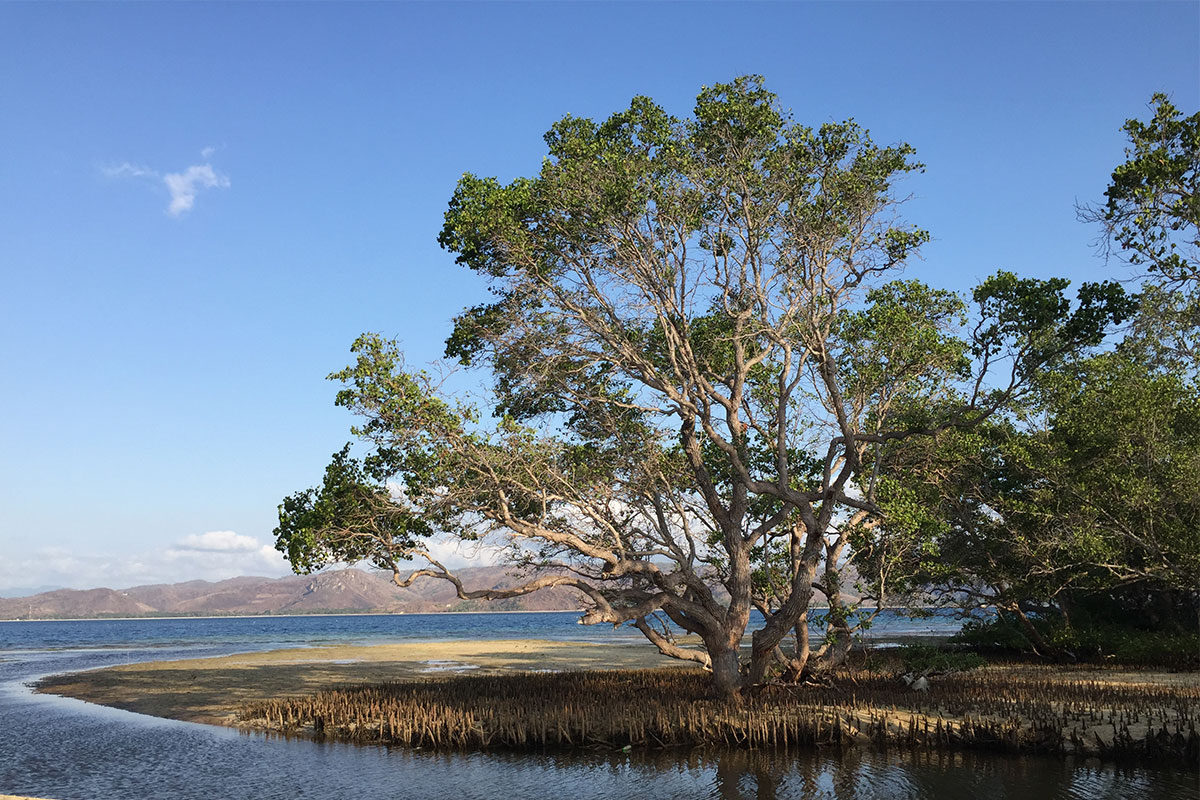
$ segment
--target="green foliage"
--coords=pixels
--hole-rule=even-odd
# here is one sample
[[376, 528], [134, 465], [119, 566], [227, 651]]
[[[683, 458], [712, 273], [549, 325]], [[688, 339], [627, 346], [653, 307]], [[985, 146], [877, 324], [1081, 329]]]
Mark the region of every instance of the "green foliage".
[[986, 660], [977, 653], [951, 650], [931, 645], [914, 643], [902, 645], [899, 651], [904, 671], [920, 674], [931, 674], [966, 671], [986, 665]]
[[1119, 348], [1132, 358], [1144, 364], [1146, 369], [1187, 379], [1194, 385], [1200, 385], [1200, 291], [1196, 291], [1200, 281], [1195, 281], [1193, 285], [1183, 289], [1158, 286], [1151, 283], [1144, 284], [1139, 296], [1139, 312]]
[[983, 619], [974, 618], [966, 620], [960, 630], [951, 637], [951, 643], [969, 646], [983, 652], [1032, 653], [1032, 646], [1025, 634], [1015, 620], [1014, 616], [1007, 612], [1000, 612], [994, 617]]
[[1057, 357], [1077, 351], [1080, 347], [1094, 347], [1101, 342], [1110, 324], [1119, 324], [1130, 316], [1136, 307], [1136, 300], [1127, 296], [1119, 284], [1111, 281], [1081, 284], [1077, 307], [1073, 310], [1063, 291], [1070, 283], [1064, 279], [1022, 279], [1010, 272], [1000, 271], [973, 290], [973, 298], [979, 307], [983, 323], [974, 331], [972, 347], [977, 358], [989, 358], [1004, 353], [1006, 348], [1014, 347], [1025, 356], [1016, 362], [1015, 368], [1029, 374], [1043, 369]]
[[1200, 634], [1147, 630], [1111, 625], [1095, 625], [1087, 627], [1052, 627], [1048, 641], [1061, 650], [1071, 652], [1084, 659], [1140, 666], [1156, 666], [1193, 669], [1200, 667]]
[[[883, 455], [885, 469], [948, 524], [942, 530], [928, 527], [938, 558], [922, 561], [917, 573], [958, 603], [1038, 603], [1051, 606], [1084, 590], [1108, 590], [1123, 586], [1148, 595], [1167, 590], [1193, 591], [1200, 582], [1200, 397], [1197, 387], [1200, 321], [1198, 298], [1196, 165], [1200, 148], [1200, 115], [1183, 118], [1164, 96], [1155, 95], [1153, 120], [1127, 122], [1128, 160], [1114, 171], [1105, 207], [1085, 210], [1084, 217], [1103, 224], [1110, 239], [1132, 263], [1148, 270], [1140, 296], [1128, 296], [1113, 282], [1081, 286], [1077, 310], [1072, 312], [1061, 294], [1065, 281], [1029, 281], [1001, 272], [974, 292], [987, 321], [973, 336], [974, 355], [986, 359], [1011, 354], [1012, 341], [1032, 357], [1031, 388], [1020, 413], [1005, 420], [993, 419], [971, 431], [948, 431], [933, 439], [898, 444]], [[1127, 336], [1113, 352], [1083, 358], [1062, 343], [1100, 344], [1110, 322], [1133, 321]], [[929, 413], [917, 408], [906, 410], [918, 425]]]
[[853, 396], [888, 401], [899, 395], [907, 399], [926, 398], [943, 387], [947, 378], [964, 377], [971, 372], [965, 343], [953, 334], [966, 322], [965, 306], [961, 298], [952, 292], [932, 289], [916, 280], [893, 282], [869, 291], [865, 309], [843, 313], [840, 318], [840, 335], [845, 344], [845, 356], [842, 360], [847, 393]]
[[1109, 353], [1069, 364], [1038, 378], [1039, 427], [995, 420], [970, 430], [947, 431], [934, 438], [897, 443], [884, 453], [885, 481], [895, 481], [887, 525], [899, 535], [917, 533], [921, 546], [913, 580], [945, 588], [948, 597], [967, 604], [1034, 600], [1048, 602], [1071, 588], [1097, 589], [1142, 580], [1155, 586], [1188, 589], [1200, 585], [1200, 430], [1200, 396], [1177, 376], [1156, 374], [1120, 353]]
[[[880, 148], [852, 120], [815, 129], [793, 124], [755, 75], [702, 90], [692, 120], [677, 120], [647, 98], [635, 97], [629, 108], [600, 123], [567, 116], [546, 135], [550, 153], [537, 177], [519, 179], [505, 186], [493, 179], [464, 175], [449, 205], [439, 242], [456, 255], [456, 262], [495, 279], [523, 276], [536, 284], [519, 290], [497, 285], [500, 301], [460, 316], [448, 343], [448, 355], [470, 362], [488, 350], [499, 373], [518, 364], [508, 351], [487, 348], [519, 314], [535, 314], [546, 306], [538, 287], [577, 267], [576, 257], [589, 260], [588, 268], [641, 283], [647, 277], [671, 281], [677, 273], [670, 250], [677, 242], [692, 242], [724, 262], [746, 259], [761, 243], [735, 235], [738, 218], [777, 232], [776, 268], [793, 263], [794, 278], [803, 278], [809, 254], [817, 242], [850, 260], [864, 244], [853, 237], [864, 216], [882, 207], [893, 179], [919, 168], [908, 145]], [[904, 261], [929, 237], [924, 231], [888, 225], [871, 234], [876, 241], [864, 243], [885, 254], [879, 272]], [[669, 358], [661, 332], [644, 326], [645, 320], [622, 319], [621, 337], [632, 347], [652, 347], [647, 355], [661, 363]], [[694, 334], [715, 345], [711, 332], [730, 333], [719, 316], [708, 316], [710, 334], [704, 334], [705, 316], [680, 308]], [[651, 221], [645, 239], [613, 239], [613, 228], [635, 230], [643, 220]], [[657, 276], [630, 275], [631, 267], [662, 270]], [[554, 364], [570, 372], [571, 360], [558, 353]], [[739, 301], [736, 294], [722, 298], [721, 313]], [[659, 257], [650, 262], [639, 249], [649, 246]], [[558, 320], [547, 317], [540, 324], [554, 325]]]
[[[1096, 663], [1112, 663], [1132, 666], [1194, 669], [1200, 666], [1200, 635], [1193, 631], [1143, 629], [1127, 623], [1094, 621], [1068, 626], [1054, 617], [1034, 616], [1032, 622], [1046, 640], [1067, 656], [1083, 662]], [[987, 652], [1033, 655], [1034, 650], [1029, 640], [1012, 614], [1002, 613], [992, 619], [980, 621], [968, 621], [951, 641]]]
[[[383, 568], [391, 568], [392, 563], [382, 556], [380, 544], [396, 549], [413, 548], [419, 539], [432, 533], [429, 524], [391, 497], [386, 487], [373, 481], [361, 463], [349, 456], [349, 444], [334, 454], [320, 487], [302, 491], [287, 497], [279, 507], [279, 524], [275, 531], [277, 549], [284, 553], [295, 572], [308, 573], [336, 562], [352, 563], [367, 560]], [[347, 535], [336, 535], [335, 531], [345, 531]]]
[[1058, 521], [1059, 535], [1067, 534], [1088, 562], [1113, 565], [1107, 571], [1117, 579], [1146, 577], [1164, 585], [1187, 589], [1200, 585], [1200, 420], [1200, 395], [1177, 376], [1150, 374], [1143, 365], [1116, 353], [1103, 355], [1047, 377], [1045, 393], [1053, 424], [1043, 452], [1042, 473], [1050, 477], [1054, 493], [1044, 492], [1047, 508]]
[[1141, 309], [1122, 347], [1153, 368], [1188, 376], [1194, 382], [1200, 379], [1200, 186], [1197, 167], [1200, 163], [1200, 112], [1184, 117], [1164, 94], [1155, 94], [1151, 101], [1152, 118], [1145, 122], [1130, 118], [1123, 127], [1129, 139], [1125, 161], [1113, 171], [1104, 206], [1082, 208], [1081, 218], [1102, 225], [1106, 252], [1113, 248], [1131, 264], [1142, 271]]
[[1151, 102], [1152, 118], [1145, 122], [1130, 118], [1123, 127], [1131, 142], [1126, 151], [1127, 160], [1113, 171], [1102, 215], [1114, 240], [1132, 264], [1140, 265], [1167, 281], [1199, 279], [1196, 236], [1200, 221], [1200, 189], [1197, 182], [1200, 163], [1200, 112], [1184, 117], [1163, 93], [1154, 94]]
[[[547, 156], [533, 174], [507, 182], [466, 173], [455, 187], [438, 240], [457, 262], [487, 279], [495, 301], [463, 311], [446, 343], [447, 357], [492, 375], [491, 420], [469, 403], [444, 397], [428, 374], [406, 368], [397, 345], [369, 333], [354, 343], [355, 363], [330, 377], [342, 383], [336, 402], [364, 420], [354, 431], [370, 448], [361, 464], [339, 453], [321, 487], [285, 500], [277, 535], [298, 569], [314, 569], [332, 559], [366, 558], [391, 567], [421, 551], [421, 539], [433, 530], [469, 540], [495, 533], [519, 564], [588, 579], [575, 585], [597, 608], [588, 619], [619, 623], [660, 613], [722, 653], [721, 670], [738, 667], [727, 642], [739, 640], [752, 606], [765, 610], [769, 623], [754, 635], [758, 671], [808, 606], [814, 580], [831, 601], [826, 623], [840, 635], [864, 616], [837, 603], [840, 573], [849, 558], [874, 599], [929, 583], [969, 583], [972, 589], [1050, 598], [1063, 585], [1101, 581], [1109, 559], [1129, 542], [1102, 517], [1101, 483], [1116, 475], [1098, 438], [1090, 473], [1076, 462], [1071, 485], [1050, 482], [1073, 456], [1067, 441], [1121, 435], [1067, 415], [1057, 429], [1036, 432], [1026, 422], [1079, 390], [1042, 378], [1087, 356], [1135, 307], [1117, 283], [1083, 284], [1072, 301], [1066, 281], [1025, 279], [1000, 271], [966, 299], [895, 275], [930, 237], [897, 217], [894, 183], [923, 168], [908, 143], [881, 147], [853, 120], [810, 127], [796, 123], [755, 75], [703, 88], [689, 118], [676, 118], [644, 96], [602, 121], [565, 116], [546, 133]], [[1185, 437], [1149, 481], [1176, 480], [1190, 465]], [[1153, 488], [1145, 480], [1135, 487], [1148, 501]], [[1154, 567], [1144, 546], [1139, 569]]]

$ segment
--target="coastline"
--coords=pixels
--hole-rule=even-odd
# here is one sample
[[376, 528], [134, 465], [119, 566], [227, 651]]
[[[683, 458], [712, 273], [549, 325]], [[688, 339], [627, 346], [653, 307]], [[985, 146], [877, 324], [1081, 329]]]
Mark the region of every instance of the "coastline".
[[[25, 618], [0, 618], [0, 623], [120, 621], [226, 619], [316, 618], [341, 616], [364, 617], [474, 615], [518, 615], [584, 613], [584, 609], [568, 608], [569, 609], [509, 610], [449, 610], [433, 611], [337, 610], [297, 613], [276, 612], [253, 614], [243, 614], [165, 615], [151, 614], [136, 616], [41, 617]], [[937, 606], [923, 606], [887, 605], [882, 608], [887, 611], [914, 610], [936, 611], [942, 608]], [[814, 604], [810, 608], [816, 610], [826, 610], [828, 605]]]
[[366, 645], [326, 645], [257, 651], [214, 657], [145, 662], [49, 676], [33, 685], [36, 692], [63, 696], [158, 717], [236, 727], [237, 712], [243, 704], [311, 694], [339, 686], [437, 677], [455, 674], [493, 674], [523, 672], [666, 668], [686, 668], [685, 663], [663, 656], [643, 642], [613, 643], [532, 639], [422, 641]]
[[130, 621], [223, 619], [250, 619], [330, 617], [345, 616], [357, 617], [426, 616], [489, 614], [513, 615], [582, 613], [581, 609], [551, 609], [549, 610], [518, 610], [496, 611], [465, 610], [461, 611], [396, 612], [380, 611], [341, 611], [294, 613], [179, 615], [107, 616], [73, 617], [6, 618], [0, 619], [0, 623], [59, 622]]
[[[407, 746], [438, 746], [422, 739], [364, 739], [363, 727], [323, 723], [316, 729], [293, 709], [366, 688], [413, 687], [430, 694], [421, 707], [433, 702], [471, 712], [456, 696], [478, 694], [471, 677], [500, 678], [528, 701], [537, 686], [565, 679], [609, 685], [629, 680], [649, 682], [638, 696], [584, 692], [577, 707], [592, 706], [615, 717], [644, 714], [656, 704], [680, 719], [697, 707], [725, 731], [712, 741], [688, 739], [694, 732], [669, 728], [640, 739], [596, 736], [597, 746], [654, 746], [677, 735], [684, 744], [770, 746], [770, 741], [739, 740], [736, 726], [760, 713], [802, 732], [794, 742], [846, 745], [907, 745], [937, 750], [972, 747], [1012, 752], [1038, 752], [1141, 759], [1154, 757], [1160, 745], [1150, 741], [1159, 729], [1175, 731], [1200, 717], [1200, 673], [1141, 670], [1101, 666], [1052, 667], [1021, 663], [992, 665], [931, 680], [929, 693], [909, 692], [894, 676], [857, 671], [839, 678], [840, 687], [775, 687], [734, 710], [699, 695], [688, 701], [652, 688], [703, 679], [693, 665], [664, 657], [644, 643], [605, 643], [527, 639], [505, 639], [292, 648], [204, 658], [139, 663], [47, 677], [34, 690], [155, 716], [273, 733]], [[275, 723], [276, 711], [247, 715], [246, 708], [289, 708]], [[523, 720], [525, 701], [520, 701], [511, 719]], [[563, 717], [554, 723], [567, 730], [573, 721]], [[531, 717], [527, 722], [534, 731], [542, 723]], [[1195, 748], [1187, 741], [1169, 747]]]

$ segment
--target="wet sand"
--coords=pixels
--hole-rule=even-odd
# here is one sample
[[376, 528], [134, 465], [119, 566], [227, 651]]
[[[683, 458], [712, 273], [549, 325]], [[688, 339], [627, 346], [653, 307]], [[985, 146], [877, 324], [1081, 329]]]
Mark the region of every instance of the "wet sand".
[[209, 658], [142, 663], [52, 677], [39, 683], [36, 690], [159, 717], [225, 725], [234, 725], [237, 710], [246, 703], [278, 698], [306, 695], [337, 686], [456, 674], [508, 672], [689, 667], [682, 662], [665, 657], [643, 643], [607, 644], [535, 640], [491, 640], [300, 648]]
[[[536, 640], [498, 640], [300, 648], [209, 658], [136, 664], [52, 677], [41, 682], [36, 690], [160, 717], [231, 726], [246, 725], [237, 714], [250, 703], [311, 695], [340, 687], [452, 675], [547, 671], [666, 668], [696, 669], [695, 665], [666, 658], [644, 643], [606, 644]], [[997, 664], [962, 674], [963, 682], [980, 687], [980, 696], [1022, 694], [1036, 684], [1045, 695], [1034, 701], [1061, 719], [1062, 731], [1077, 731], [1083, 740], [1079, 749], [1088, 754], [1116, 741], [1117, 731], [1113, 714], [1125, 713], [1114, 707], [1069, 707], [1063, 700], [1072, 687], [1084, 682], [1097, 692], [1109, 687], [1125, 695], [1146, 697], [1135, 704], [1140, 712], [1127, 721], [1127, 732], [1139, 739], [1153, 730], [1151, 719], [1195, 718], [1200, 697], [1200, 674], [1191, 672], [1141, 671], [1090, 666], [1055, 667], [1021, 664]], [[955, 731], [986, 723], [1006, 724], [1007, 718], [985, 707], [959, 709], [920, 707], [939, 696], [936, 683], [928, 696], [913, 694], [885, 707], [842, 708], [839, 713], [865, 721], [881, 712], [898, 737], [910, 726], [947, 725]], [[1033, 719], [1021, 719], [1020, 728], [1032, 727]]]

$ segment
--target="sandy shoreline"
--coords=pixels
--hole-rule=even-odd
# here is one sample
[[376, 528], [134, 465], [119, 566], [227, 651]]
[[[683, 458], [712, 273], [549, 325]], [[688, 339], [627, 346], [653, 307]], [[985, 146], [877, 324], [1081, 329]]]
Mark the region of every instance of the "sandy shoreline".
[[309, 694], [340, 685], [382, 682], [452, 674], [553, 670], [637, 669], [657, 667], [686, 667], [685, 663], [664, 657], [643, 643], [596, 643], [525, 639], [517, 640], [471, 640], [356, 646], [335, 646], [287, 649], [207, 658], [140, 663], [51, 677], [39, 682], [35, 690], [160, 717], [228, 726], [234, 723], [237, 709], [246, 703]]
[[[543, 609], [537, 610], [480, 611], [476, 610], [411, 612], [363, 611], [259, 614], [192, 614], [170, 615], [63, 617], [5, 618], [0, 619], [0, 623], [59, 622], [128, 621], [157, 621], [244, 619], [283, 619], [325, 617], [361, 617], [426, 616], [486, 615], [558, 614], [582, 613], [577, 609]], [[0, 800], [5, 800], [5, 796], [0, 795]]]
[[[341, 687], [457, 675], [593, 670], [695, 669], [694, 665], [667, 658], [643, 643], [591, 643], [522, 639], [299, 648], [216, 657], [135, 664], [51, 677], [37, 684], [36, 690], [160, 717], [236, 727], [248, 725], [238, 714], [251, 704], [307, 697]], [[939, 689], [919, 696], [902, 691], [878, 704], [836, 710], [842, 717], [884, 726], [892, 737], [903, 740], [906, 729], [944, 725], [958, 734], [981, 726], [1017, 724], [1023, 738], [1046, 726], [1046, 714], [1062, 720], [1052, 725], [1078, 743], [1062, 745], [1063, 752], [1101, 753], [1129, 734], [1139, 741], [1172, 720], [1195, 719], [1200, 710], [1200, 673], [1134, 670], [1093, 666], [1050, 667], [1045, 665], [1003, 664], [984, 667], [946, 679], [946, 692], [958, 685], [959, 708], [929, 707], [927, 701], [938, 701]], [[997, 716], [985, 698], [1026, 694], [1035, 686], [1030, 717]], [[833, 695], [803, 714], [825, 714], [844, 702]], [[1126, 698], [1096, 705], [1077, 696], [1081, 685], [1090, 695]], [[877, 675], [873, 680], [888, 688], [898, 680]]]

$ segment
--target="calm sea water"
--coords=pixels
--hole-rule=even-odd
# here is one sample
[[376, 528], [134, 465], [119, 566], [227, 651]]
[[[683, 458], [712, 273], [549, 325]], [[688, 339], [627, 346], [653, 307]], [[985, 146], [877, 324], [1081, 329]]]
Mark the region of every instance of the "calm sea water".
[[[329, 643], [360, 644], [457, 638], [541, 638], [600, 641], [637, 640], [636, 632], [575, 625], [576, 615], [551, 613], [123, 620], [0, 623], [0, 791], [69, 800], [340, 798], [506, 798], [568, 797], [573, 798], [818, 798], [876, 800], [895, 798], [1164, 798], [1170, 800], [1199, 797], [1196, 773], [1185, 768], [1136, 769], [1050, 758], [1017, 758], [979, 754], [919, 754], [869, 751], [633, 753], [593, 752], [565, 754], [450, 754], [268, 738], [217, 727], [157, 719], [69, 699], [33, 694], [27, 685], [45, 675], [131, 662]], [[956, 624], [947, 617], [912, 621], [890, 615], [872, 631], [881, 640], [950, 632]]]

